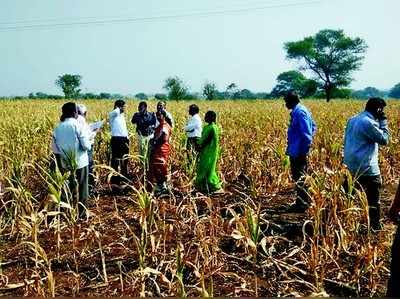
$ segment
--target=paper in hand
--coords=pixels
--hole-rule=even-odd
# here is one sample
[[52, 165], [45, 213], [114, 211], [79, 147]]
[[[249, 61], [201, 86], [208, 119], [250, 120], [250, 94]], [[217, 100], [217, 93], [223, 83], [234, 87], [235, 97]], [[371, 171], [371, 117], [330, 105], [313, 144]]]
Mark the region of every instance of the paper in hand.
[[96, 131], [100, 129], [104, 125], [104, 121], [98, 121], [93, 123], [92, 123], [89, 125], [91, 130], [94, 131]]

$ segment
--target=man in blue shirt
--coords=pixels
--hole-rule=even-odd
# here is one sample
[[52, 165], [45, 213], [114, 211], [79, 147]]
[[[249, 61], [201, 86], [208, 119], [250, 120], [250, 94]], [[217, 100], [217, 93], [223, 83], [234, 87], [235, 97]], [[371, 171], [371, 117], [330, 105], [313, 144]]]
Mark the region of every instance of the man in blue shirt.
[[290, 111], [292, 109], [290, 123], [287, 134], [288, 140], [286, 154], [290, 157], [291, 172], [293, 180], [296, 182], [296, 189], [297, 195], [295, 204], [288, 208], [287, 211], [294, 212], [305, 212], [311, 204], [311, 199], [306, 189], [305, 182], [305, 176], [307, 172], [307, 158], [316, 130], [316, 125], [309, 110], [305, 106], [300, 103], [300, 100], [297, 94], [293, 92], [289, 92], [284, 98], [286, 106]]
[[384, 100], [380, 98], [370, 98], [367, 103], [364, 111], [352, 117], [348, 122], [346, 127], [344, 145], [344, 163], [347, 167], [357, 182], [355, 187], [360, 187], [365, 191], [369, 206], [369, 214], [371, 227], [376, 230], [380, 230], [380, 198], [381, 178], [378, 160], [378, 153], [379, 145], [387, 145], [389, 141], [389, 133], [387, 121], [384, 111], [386, 104]]
[[78, 187], [79, 201], [78, 210], [80, 219], [85, 218], [86, 214], [86, 209], [85, 207], [89, 192], [88, 187], [88, 165], [89, 161], [87, 152], [91, 147], [90, 139], [87, 133], [77, 121], [78, 114], [76, 103], [69, 102], [63, 105], [62, 110], [61, 122], [58, 125], [54, 130], [53, 135], [53, 142], [52, 147], [54, 152], [58, 157], [58, 166], [61, 172], [64, 173], [68, 171], [73, 172], [69, 178], [69, 182], [70, 192], [74, 198], [75, 193], [74, 191], [77, 186]]

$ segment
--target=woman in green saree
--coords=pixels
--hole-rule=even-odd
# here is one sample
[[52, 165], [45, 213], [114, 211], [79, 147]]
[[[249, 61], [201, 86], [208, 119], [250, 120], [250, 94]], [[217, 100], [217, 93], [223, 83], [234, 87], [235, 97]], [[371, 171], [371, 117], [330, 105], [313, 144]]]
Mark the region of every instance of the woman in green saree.
[[197, 173], [195, 183], [196, 188], [201, 192], [206, 193], [212, 193], [221, 190], [222, 185], [216, 170], [220, 151], [219, 138], [219, 129], [216, 123], [216, 113], [213, 111], [208, 111], [205, 116], [205, 121], [207, 124], [203, 129], [201, 138], [198, 142], [199, 148], [199, 152], [197, 168]]

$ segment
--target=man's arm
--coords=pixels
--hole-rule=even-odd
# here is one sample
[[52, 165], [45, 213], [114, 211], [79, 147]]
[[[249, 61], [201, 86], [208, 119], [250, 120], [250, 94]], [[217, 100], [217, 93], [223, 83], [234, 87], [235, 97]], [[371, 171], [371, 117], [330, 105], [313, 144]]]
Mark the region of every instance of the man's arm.
[[196, 124], [193, 118], [191, 119], [190, 119], [185, 127], [185, 131], [191, 133], [189, 132], [193, 132], [195, 130], [196, 126]]
[[295, 116], [295, 124], [297, 124], [299, 128], [300, 133], [299, 137], [301, 141], [299, 147], [299, 154], [302, 155], [307, 154], [311, 145], [314, 133], [314, 129], [311, 121], [306, 113], [301, 112]]
[[118, 107], [109, 113], [109, 117], [110, 119], [114, 118], [120, 114], [120, 110]]
[[77, 132], [77, 136], [80, 146], [82, 150], [87, 151], [91, 149], [91, 146], [90, 137], [87, 131], [80, 126], [79, 126], [76, 128]]
[[137, 113], [134, 113], [133, 117], [132, 115], [131, 123], [133, 124], [137, 124], [138, 118]]
[[204, 147], [210, 143], [213, 137], [214, 132], [215, 131], [206, 127], [205, 128], [207, 129], [203, 130], [202, 135], [199, 141], [198, 140], [198, 145], [200, 149]]
[[377, 143], [380, 145], [388, 145], [390, 136], [389, 132], [387, 120], [383, 120], [379, 121], [379, 126], [378, 126], [371, 121], [364, 121], [363, 126], [364, 130], [364, 134], [372, 141]]
[[54, 134], [53, 132], [51, 144], [52, 152], [55, 154], [60, 154], [61, 152], [61, 151], [58, 146], [56, 142], [56, 139]]

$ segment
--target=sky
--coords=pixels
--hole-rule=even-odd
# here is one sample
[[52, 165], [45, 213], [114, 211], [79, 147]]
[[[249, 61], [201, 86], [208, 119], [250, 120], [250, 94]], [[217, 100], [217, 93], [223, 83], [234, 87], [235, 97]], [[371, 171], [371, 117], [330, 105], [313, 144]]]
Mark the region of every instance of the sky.
[[[298, 64], [285, 58], [284, 42], [295, 41], [314, 34], [323, 29], [343, 29], [350, 37], [362, 37], [369, 46], [362, 68], [354, 74], [354, 81], [350, 87], [357, 89], [372, 86], [388, 90], [400, 81], [400, 40], [399, 36], [400, 20], [397, 15], [400, 10], [400, 0], [196, 0], [148, 0], [144, 1], [122, 0], [1, 0], [0, 7], [0, 96], [26, 95], [31, 92], [60, 93], [54, 82], [59, 75], [66, 73], [80, 74], [82, 78], [82, 92], [106, 92], [128, 94], [162, 92], [163, 83], [168, 76], [178, 76], [194, 91], [199, 91], [204, 82], [213, 81], [221, 91], [233, 81], [240, 88], [245, 88], [255, 91], [270, 91], [276, 83], [276, 78], [281, 72], [298, 68]], [[20, 27], [52, 23], [44, 28], [31, 27], [27, 30]], [[105, 20], [115, 20], [104, 24], [86, 24]], [[70, 24], [65, 27], [53, 24]]]

